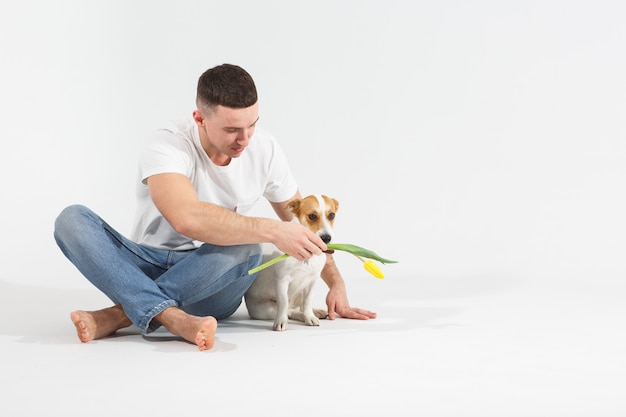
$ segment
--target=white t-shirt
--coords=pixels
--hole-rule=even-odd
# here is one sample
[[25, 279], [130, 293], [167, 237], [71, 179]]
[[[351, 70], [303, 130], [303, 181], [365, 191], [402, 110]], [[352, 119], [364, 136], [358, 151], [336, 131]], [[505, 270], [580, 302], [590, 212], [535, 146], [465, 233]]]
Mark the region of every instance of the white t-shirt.
[[176, 232], [158, 210], [150, 197], [146, 179], [155, 174], [173, 172], [187, 176], [193, 185], [201, 201], [215, 204], [244, 215], [263, 197], [272, 202], [286, 201], [296, 193], [297, 185], [283, 152], [273, 136], [260, 128], [256, 128], [248, 146], [239, 158], [233, 158], [228, 166], [216, 166], [206, 154], [200, 143], [198, 128], [194, 121], [190, 119], [171, 121], [169, 125], [152, 133], [148, 140], [139, 160], [139, 179], [137, 189], [137, 210], [131, 238], [136, 242], [155, 247], [176, 250], [186, 250], [198, 247], [201, 243]]

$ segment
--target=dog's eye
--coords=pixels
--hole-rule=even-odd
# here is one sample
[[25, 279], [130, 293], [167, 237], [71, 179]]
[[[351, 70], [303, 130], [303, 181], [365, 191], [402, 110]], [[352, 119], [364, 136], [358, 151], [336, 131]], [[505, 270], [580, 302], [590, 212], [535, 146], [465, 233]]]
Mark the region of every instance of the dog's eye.
[[335, 218], [335, 214], [336, 213], [332, 212], [328, 214], [328, 218], [329, 220], [333, 220]]
[[317, 214], [313, 213], [308, 215], [309, 220], [313, 221], [317, 221], [318, 219], [318, 218]]

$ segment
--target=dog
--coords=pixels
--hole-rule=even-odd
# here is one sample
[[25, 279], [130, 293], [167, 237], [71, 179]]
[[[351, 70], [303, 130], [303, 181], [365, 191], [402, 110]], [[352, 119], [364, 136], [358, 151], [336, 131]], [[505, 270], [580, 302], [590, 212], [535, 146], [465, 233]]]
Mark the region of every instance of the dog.
[[[326, 254], [323, 253], [302, 261], [289, 257], [260, 271], [253, 283], [244, 296], [246, 306], [250, 317], [254, 319], [269, 320], [274, 320], [273, 331], [283, 331], [287, 329], [289, 319], [300, 321], [309, 326], [319, 326], [319, 319], [325, 319], [328, 315], [326, 310], [312, 308], [313, 289], [326, 263]], [[324, 195], [310, 195], [301, 199], [296, 199], [289, 202], [287, 208], [294, 214], [293, 221], [302, 224], [318, 235], [326, 244], [331, 242], [333, 235], [333, 228], [335, 217], [339, 204], [337, 200]], [[272, 245], [264, 247], [263, 263], [282, 254]]]

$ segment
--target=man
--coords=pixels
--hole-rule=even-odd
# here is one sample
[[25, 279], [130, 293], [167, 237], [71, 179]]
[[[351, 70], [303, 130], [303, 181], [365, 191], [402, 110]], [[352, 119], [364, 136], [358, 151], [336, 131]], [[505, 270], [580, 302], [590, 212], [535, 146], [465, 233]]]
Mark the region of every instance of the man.
[[[271, 242], [280, 250], [301, 261], [320, 254], [328, 248], [319, 237], [301, 225], [290, 222], [292, 215], [286, 208], [286, 202], [301, 196], [281, 149], [272, 135], [255, 127], [259, 118], [257, 94], [254, 81], [246, 71], [236, 65], [224, 64], [207, 70], [198, 80], [196, 106], [191, 120], [175, 121], [167, 128], [154, 133], [140, 159], [140, 179], [137, 190], [138, 206], [132, 239], [124, 237], [88, 208], [78, 205], [69, 206], [60, 213], [55, 223], [55, 238], [61, 250], [86, 278], [113, 301], [113, 306], [97, 311], [75, 311], [70, 314], [80, 340], [86, 342], [111, 335], [118, 330], [134, 324], [146, 334], [162, 326], [205, 351], [213, 346], [218, 321], [233, 314], [241, 304], [243, 296], [255, 277], [246, 273], [261, 263], [261, 242]], [[331, 254], [327, 254], [327, 262], [321, 276], [330, 289], [326, 299], [330, 320], [337, 316], [356, 319], [376, 318], [375, 312], [350, 307], [343, 281]], [[263, 196], [269, 201], [280, 220], [246, 216], [246, 212]]]

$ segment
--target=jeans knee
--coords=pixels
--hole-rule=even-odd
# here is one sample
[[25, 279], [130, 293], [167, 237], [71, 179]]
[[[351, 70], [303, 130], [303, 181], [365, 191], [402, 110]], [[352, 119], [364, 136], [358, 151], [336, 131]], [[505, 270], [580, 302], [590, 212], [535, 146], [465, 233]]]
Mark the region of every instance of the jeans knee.
[[262, 256], [263, 251], [262, 246], [261, 244], [249, 244], [250, 256], [251, 257], [253, 257], [258, 256], [258, 257]]
[[259, 266], [262, 260], [263, 253], [263, 249], [261, 244], [250, 244], [245, 246], [248, 247], [248, 260], [247, 265], [249, 269], [255, 268], [255, 267]]
[[240, 264], [250, 262], [251, 260], [260, 259], [262, 256], [262, 246], [259, 244], [245, 244], [230, 246], [219, 246], [205, 243], [200, 248], [201, 253], [211, 253], [216, 254], [218, 253], [229, 258], [228, 259], [235, 264]]
[[77, 204], [66, 207], [62, 210], [57, 217], [54, 224], [54, 236], [57, 242], [66, 240], [66, 239], [79, 233], [82, 228], [86, 214], [90, 213], [90, 210], [84, 206]]

